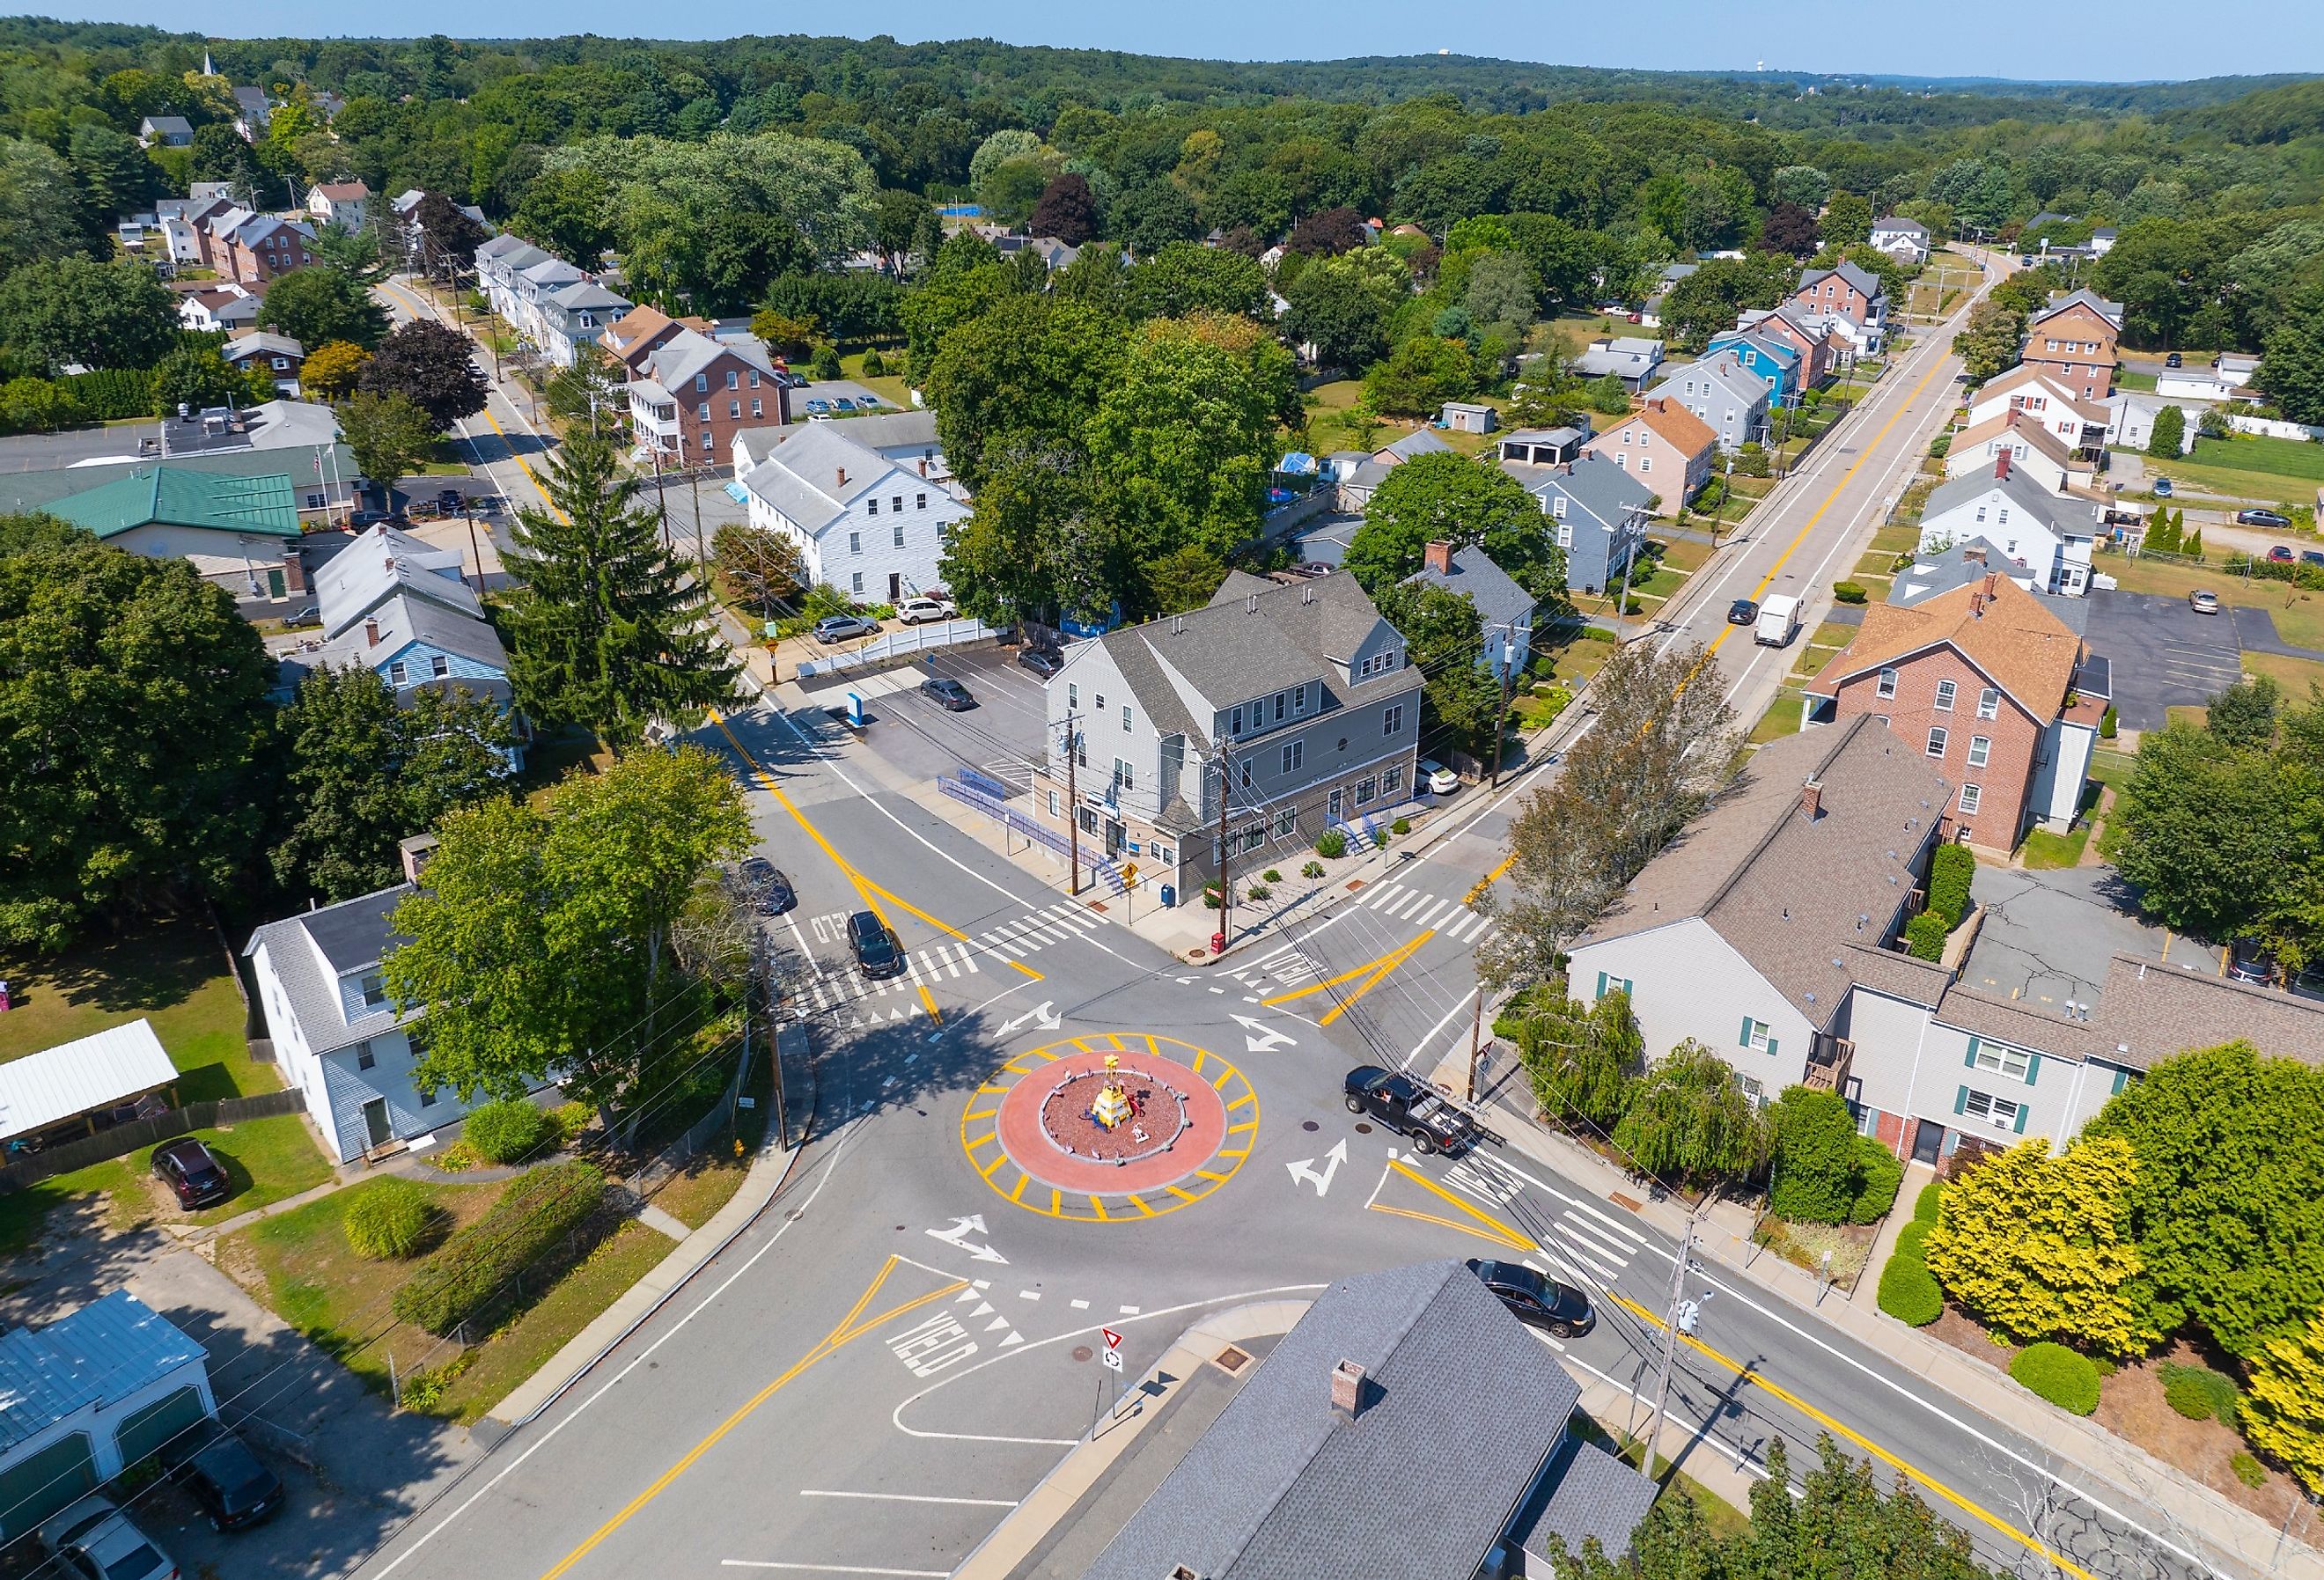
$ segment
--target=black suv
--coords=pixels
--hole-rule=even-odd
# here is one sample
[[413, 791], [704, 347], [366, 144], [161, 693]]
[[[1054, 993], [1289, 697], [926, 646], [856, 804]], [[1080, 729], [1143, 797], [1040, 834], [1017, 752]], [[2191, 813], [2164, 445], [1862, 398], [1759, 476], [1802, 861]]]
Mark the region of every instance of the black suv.
[[1350, 1071], [1344, 1082], [1345, 1104], [1351, 1113], [1369, 1114], [1388, 1128], [1409, 1138], [1416, 1151], [1451, 1153], [1465, 1150], [1478, 1141], [1479, 1132], [1470, 1115], [1405, 1074], [1364, 1065]]
[[1588, 1333], [1594, 1325], [1594, 1314], [1584, 1294], [1520, 1263], [1470, 1258], [1465, 1263], [1518, 1320], [1562, 1338]]
[[1726, 617], [1728, 624], [1749, 626], [1755, 624], [1758, 614], [1758, 605], [1749, 598], [1737, 598], [1731, 603]]
[[272, 1517], [281, 1508], [285, 1492], [281, 1483], [236, 1435], [213, 1420], [205, 1420], [171, 1439], [161, 1452], [164, 1470], [185, 1484], [203, 1508], [213, 1529], [221, 1532], [254, 1526]]
[[847, 927], [849, 940], [857, 965], [865, 977], [875, 979], [895, 976], [905, 971], [905, 956], [896, 938], [877, 916], [869, 911], [859, 911], [849, 916]]
[[232, 1193], [232, 1187], [226, 1170], [204, 1143], [193, 1138], [184, 1138], [158, 1146], [152, 1156], [152, 1172], [170, 1187], [181, 1207], [189, 1210], [206, 1207], [226, 1200]]

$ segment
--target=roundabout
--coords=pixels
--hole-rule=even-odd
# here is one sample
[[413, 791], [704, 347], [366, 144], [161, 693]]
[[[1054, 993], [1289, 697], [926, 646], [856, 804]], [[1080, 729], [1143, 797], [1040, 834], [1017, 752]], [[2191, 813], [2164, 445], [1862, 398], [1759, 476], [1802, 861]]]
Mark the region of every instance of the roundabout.
[[1106, 1033], [1057, 1042], [1017, 1055], [982, 1083], [964, 1107], [960, 1135], [966, 1156], [991, 1187], [1015, 1205], [1052, 1216], [1101, 1222], [1157, 1216], [1202, 1199], [1230, 1180], [1250, 1151], [1259, 1119], [1255, 1093], [1238, 1067], [1210, 1051], [1172, 1038], [1134, 1033]]

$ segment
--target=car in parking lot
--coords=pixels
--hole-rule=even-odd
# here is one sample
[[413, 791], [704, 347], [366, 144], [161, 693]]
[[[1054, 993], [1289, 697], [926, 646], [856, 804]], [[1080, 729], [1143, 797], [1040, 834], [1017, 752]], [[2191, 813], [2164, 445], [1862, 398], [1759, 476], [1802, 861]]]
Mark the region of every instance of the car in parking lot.
[[2301, 552], [2300, 560], [2304, 565], [2324, 567], [2324, 550], [2308, 550]]
[[1418, 774], [1425, 789], [1434, 795], [1448, 796], [1457, 792], [1461, 782], [1459, 775], [1449, 768], [1432, 760], [1422, 760], [1418, 764]]
[[392, 518], [391, 513], [373, 510], [359, 510], [351, 513], [347, 522], [352, 529], [360, 530], [389, 522]]
[[752, 856], [744, 859], [740, 869], [742, 879], [753, 897], [759, 914], [769, 916], [779, 915], [792, 909], [797, 903], [795, 892], [787, 877], [765, 857]]
[[917, 596], [903, 600], [896, 605], [897, 616], [903, 624], [909, 624], [954, 619], [957, 612], [955, 606], [950, 600], [928, 596]]
[[1579, 1336], [1594, 1327], [1594, 1313], [1584, 1293], [1520, 1263], [1470, 1258], [1465, 1264], [1519, 1321], [1559, 1337]]
[[853, 399], [846, 397], [836, 397], [832, 403], [834, 410], [839, 412], [853, 413], [857, 410], [856, 402]]
[[237, 1435], [214, 1420], [206, 1419], [168, 1441], [159, 1454], [163, 1471], [186, 1487], [202, 1507], [213, 1529], [222, 1532], [247, 1529], [263, 1522], [280, 1510], [285, 1497], [282, 1483]]
[[828, 645], [876, 633], [879, 628], [877, 622], [860, 615], [832, 615], [818, 621], [812, 633], [817, 642]]
[[233, 1192], [228, 1175], [213, 1152], [199, 1140], [187, 1136], [155, 1148], [150, 1165], [153, 1175], [170, 1187], [181, 1209], [195, 1210], [224, 1202]]
[[1292, 574], [1307, 578], [1319, 578], [1330, 576], [1335, 568], [1328, 563], [1318, 561], [1306, 561], [1296, 564], [1290, 568]]
[[961, 681], [944, 676], [929, 676], [919, 684], [918, 690], [947, 711], [964, 711], [975, 707], [975, 698]]
[[1758, 613], [1758, 605], [1748, 597], [1740, 597], [1731, 601], [1726, 618], [1729, 625], [1751, 626], [1756, 624]]
[[2257, 985], [2266, 985], [2273, 983], [2279, 970], [2275, 955], [2260, 940], [2247, 938], [2234, 940], [2229, 947], [2227, 974], [2232, 980]]
[[439, 491], [437, 502], [439, 510], [447, 514], [460, 513], [465, 508], [464, 497], [460, 490], [448, 488]]
[[1468, 1150], [1478, 1138], [1478, 1129], [1469, 1114], [1404, 1073], [1370, 1066], [1359, 1066], [1348, 1073], [1343, 1085], [1345, 1104], [1351, 1113], [1370, 1115], [1386, 1127], [1411, 1140], [1415, 1151], [1452, 1153]]
[[2291, 526], [2290, 518], [2279, 512], [2259, 507], [2249, 507], [2237, 512], [2234, 519], [2236, 523], [2274, 529], [2282, 529]]
[[852, 913], [847, 921], [848, 940], [857, 966], [866, 978], [879, 979], [898, 975], [905, 970], [905, 956], [893, 934], [876, 914], [867, 910]]
[[2293, 551], [2286, 545], [2273, 545], [2268, 549], [2265, 558], [2269, 563], [2291, 564], [2294, 562]]
[[2190, 608], [2198, 614], [2215, 614], [2220, 613], [2220, 602], [2216, 593], [2208, 588], [2195, 588], [2189, 593], [2188, 598]]
[[812, 414], [829, 414], [832, 410], [831, 402], [822, 398], [811, 398], [806, 403], [806, 410]]
[[116, 1504], [104, 1496], [92, 1494], [78, 1501], [39, 1528], [38, 1543], [56, 1560], [61, 1572], [78, 1580], [179, 1580], [179, 1568], [132, 1524]]
[[1055, 652], [1046, 649], [1028, 647], [1018, 651], [1016, 662], [1046, 680], [1058, 673], [1062, 667], [1062, 659]]

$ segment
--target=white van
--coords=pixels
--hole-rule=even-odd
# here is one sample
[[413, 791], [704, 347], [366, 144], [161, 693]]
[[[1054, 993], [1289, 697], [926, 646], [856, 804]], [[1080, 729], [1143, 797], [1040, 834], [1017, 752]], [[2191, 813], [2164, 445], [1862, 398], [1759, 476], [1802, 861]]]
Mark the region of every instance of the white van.
[[1798, 628], [1799, 598], [1792, 596], [1775, 596], [1762, 601], [1755, 627], [1755, 642], [1761, 645], [1786, 646]]

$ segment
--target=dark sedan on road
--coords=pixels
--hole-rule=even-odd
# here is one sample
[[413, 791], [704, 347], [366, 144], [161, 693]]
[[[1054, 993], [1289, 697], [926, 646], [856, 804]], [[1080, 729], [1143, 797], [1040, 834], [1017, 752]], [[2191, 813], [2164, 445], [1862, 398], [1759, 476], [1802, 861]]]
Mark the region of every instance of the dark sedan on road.
[[1594, 1312], [1583, 1293], [1519, 1263], [1471, 1258], [1465, 1263], [1518, 1320], [1558, 1337], [1571, 1337], [1588, 1333], [1594, 1325]]
[[975, 707], [975, 698], [961, 682], [949, 677], [931, 676], [921, 682], [918, 689], [948, 711], [963, 711]]
[[869, 910], [851, 914], [847, 923], [849, 941], [857, 965], [866, 978], [877, 979], [899, 975], [905, 970], [905, 956], [893, 934], [877, 916]]
[[171, 1187], [180, 1206], [189, 1211], [223, 1202], [233, 1193], [230, 1179], [217, 1158], [201, 1141], [189, 1137], [157, 1146], [152, 1159], [152, 1173]]
[[787, 877], [766, 858], [752, 855], [741, 864], [741, 876], [753, 897], [759, 914], [768, 916], [779, 915], [792, 909], [797, 903], [795, 892]]
[[2236, 523], [2281, 530], [2291, 525], [2289, 517], [2278, 512], [2258, 507], [2251, 507], [2239, 511], [2234, 518]]
[[161, 1451], [163, 1470], [185, 1485], [203, 1509], [213, 1529], [220, 1532], [247, 1529], [263, 1522], [280, 1510], [285, 1494], [282, 1484], [240, 1437], [214, 1420], [205, 1420], [171, 1439]]
[[1350, 1071], [1344, 1081], [1345, 1104], [1351, 1113], [1368, 1115], [1410, 1140], [1416, 1151], [1454, 1153], [1468, 1149], [1477, 1140], [1477, 1130], [1469, 1114], [1403, 1073], [1363, 1065]]
[[1738, 598], [1732, 601], [1726, 617], [1729, 625], [1750, 626], [1756, 623], [1758, 613], [1758, 605], [1754, 600], [1748, 598]]

